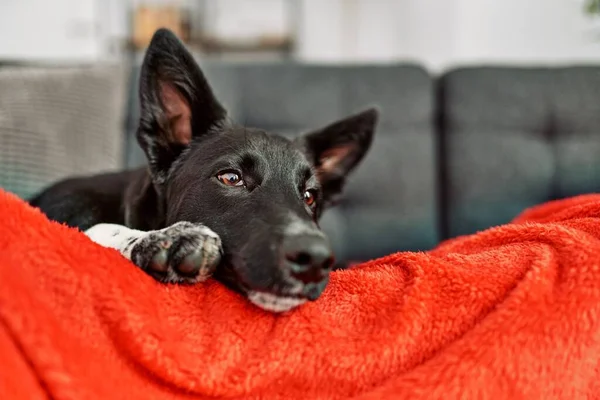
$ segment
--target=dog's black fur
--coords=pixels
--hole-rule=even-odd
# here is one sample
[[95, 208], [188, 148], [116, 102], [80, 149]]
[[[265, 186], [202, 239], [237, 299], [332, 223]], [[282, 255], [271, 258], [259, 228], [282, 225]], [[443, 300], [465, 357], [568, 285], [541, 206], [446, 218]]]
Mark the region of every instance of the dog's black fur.
[[[347, 175], [361, 160], [370, 146], [377, 120], [377, 110], [371, 109], [302, 136], [293, 141], [258, 129], [239, 126], [228, 120], [224, 109], [215, 98], [199, 67], [178, 39], [168, 30], [162, 29], [156, 32], [147, 51], [142, 68], [140, 84], [141, 115], [137, 138], [148, 159], [148, 167], [133, 171], [70, 179], [52, 186], [30, 201], [50, 218], [84, 230], [100, 223], [114, 223], [144, 231], [161, 229], [181, 221], [203, 224], [216, 232], [222, 240], [225, 263], [217, 270], [216, 277], [239, 291], [257, 290], [281, 294], [294, 278], [293, 273], [299, 265], [309, 264], [317, 269], [313, 280], [319, 289], [299, 294], [312, 299], [318, 297], [327, 281], [332, 258], [326, 239], [320, 232], [317, 223], [323, 209], [331, 205], [341, 191]], [[297, 232], [288, 232], [291, 224]]]

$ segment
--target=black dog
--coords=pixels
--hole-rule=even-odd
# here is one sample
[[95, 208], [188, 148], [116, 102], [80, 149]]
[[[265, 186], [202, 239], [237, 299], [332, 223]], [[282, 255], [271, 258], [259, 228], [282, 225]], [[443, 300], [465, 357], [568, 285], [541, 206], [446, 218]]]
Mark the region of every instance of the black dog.
[[56, 184], [29, 201], [52, 219], [83, 230], [95, 242], [118, 250], [135, 264], [161, 282], [194, 282], [203, 281], [214, 272], [217, 279], [246, 296], [259, 307], [278, 312], [288, 310], [308, 300], [316, 300], [325, 287], [334, 261], [327, 239], [316, 224], [324, 208], [331, 205], [341, 190], [347, 175], [360, 161], [370, 147], [378, 115], [373, 108], [297, 138], [293, 141], [256, 129], [239, 126], [227, 119], [226, 112], [215, 98], [199, 67], [180, 41], [167, 29], [156, 31], [143, 62], [140, 84], [141, 114], [137, 138], [148, 159], [148, 167], [134, 171], [71, 179]]

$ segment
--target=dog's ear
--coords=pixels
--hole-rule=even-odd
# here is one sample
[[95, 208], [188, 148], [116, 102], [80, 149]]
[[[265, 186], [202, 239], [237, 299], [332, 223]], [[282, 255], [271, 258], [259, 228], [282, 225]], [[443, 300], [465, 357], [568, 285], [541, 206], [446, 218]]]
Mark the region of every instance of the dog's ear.
[[137, 137], [138, 141], [147, 155], [154, 181], [160, 183], [165, 179], [168, 170], [173, 162], [190, 143], [192, 139], [209, 133], [214, 128], [223, 123], [226, 117], [226, 112], [216, 99], [202, 72], [192, 56], [176, 36], [168, 29], [159, 29], [152, 37], [141, 68], [139, 93], [141, 108], [140, 122]]
[[379, 114], [376, 108], [372, 108], [329, 125], [319, 130], [301, 136], [296, 140], [316, 169], [318, 178], [322, 186], [325, 205], [329, 205], [335, 200], [335, 196], [341, 192], [347, 176], [363, 158], [370, 147], [377, 123]]

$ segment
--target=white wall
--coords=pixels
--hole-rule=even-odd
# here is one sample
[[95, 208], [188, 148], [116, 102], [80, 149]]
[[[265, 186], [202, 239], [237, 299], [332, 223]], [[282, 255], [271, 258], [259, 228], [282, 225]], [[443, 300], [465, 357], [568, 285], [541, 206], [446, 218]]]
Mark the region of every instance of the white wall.
[[403, 15], [397, 11], [404, 7], [404, 1], [376, 0], [298, 0], [301, 4], [300, 24], [298, 32], [297, 45], [297, 56], [300, 60], [322, 62], [384, 62], [396, 60], [403, 41]]
[[560, 64], [570, 62], [600, 62], [600, 31], [598, 23], [583, 13], [582, 1], [574, 0], [458, 0], [455, 45], [451, 62], [477, 62], [481, 61], [513, 63]]
[[400, 59], [420, 61], [436, 72], [455, 65], [485, 62], [516, 64], [559, 64], [575, 62], [600, 62], [600, 24], [583, 14], [582, 0], [342, 0], [301, 0], [305, 8], [304, 25], [299, 42], [299, 58], [306, 61], [329, 62], [335, 61], [354, 62], [386, 62]]
[[[522, 64], [556, 64], [576, 62], [600, 62], [600, 24], [583, 15], [582, 0], [289, 0], [298, 2], [301, 6], [297, 15], [298, 41], [297, 59], [312, 62], [393, 62], [406, 60], [420, 62], [435, 72], [456, 65], [484, 62]], [[139, 0], [0, 0], [0, 58], [13, 58], [43, 60], [104, 60], [109, 52], [111, 39], [124, 37], [127, 32], [130, 5], [144, 2]], [[227, 2], [230, 11], [248, 9], [234, 6], [236, 1], [245, 4], [249, 0], [221, 0], [223, 7]], [[251, 6], [273, 8], [273, 0], [253, 0]], [[200, 0], [179, 0], [175, 2], [189, 6]], [[232, 36], [241, 34], [240, 27], [233, 27]], [[170, 0], [150, 0], [151, 3], [165, 3]], [[228, 25], [224, 23], [221, 28], [226, 29]]]
[[21, 0], [15, 1], [5, 0], [0, 2], [0, 58], [31, 59], [37, 60], [51, 58], [55, 59], [74, 58], [86, 59], [95, 57], [100, 50], [100, 43], [96, 37], [96, 27], [95, 0], [54, 0], [50, 1], [36, 0]]

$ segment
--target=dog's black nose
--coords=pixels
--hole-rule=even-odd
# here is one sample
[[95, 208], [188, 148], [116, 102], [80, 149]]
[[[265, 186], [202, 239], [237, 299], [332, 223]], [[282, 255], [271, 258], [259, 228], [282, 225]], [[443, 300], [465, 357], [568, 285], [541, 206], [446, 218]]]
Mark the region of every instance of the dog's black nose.
[[327, 273], [334, 263], [334, 259], [332, 251], [327, 242], [323, 237], [315, 235], [305, 235], [301, 236], [295, 236], [287, 238], [284, 242], [284, 248], [285, 256], [291, 269], [291, 275], [305, 284], [319, 282], [323, 280]]

